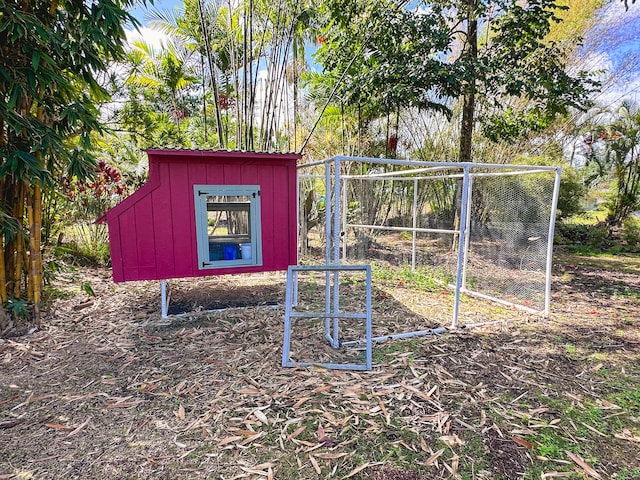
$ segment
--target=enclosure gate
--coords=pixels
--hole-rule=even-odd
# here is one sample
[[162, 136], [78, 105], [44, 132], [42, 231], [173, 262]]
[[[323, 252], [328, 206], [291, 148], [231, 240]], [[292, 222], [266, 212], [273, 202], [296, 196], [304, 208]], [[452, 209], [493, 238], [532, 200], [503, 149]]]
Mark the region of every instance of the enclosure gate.
[[[370, 370], [372, 366], [372, 334], [371, 269], [369, 265], [319, 265], [315, 266], [289, 266], [287, 276], [285, 306], [284, 337], [282, 365], [286, 367], [317, 365], [333, 369]], [[359, 319], [365, 321], [365, 354], [364, 363], [340, 363], [293, 361], [291, 357], [291, 346], [292, 322], [303, 318], [312, 319], [322, 319], [324, 323], [324, 337], [334, 349], [341, 347], [340, 336], [340, 320], [350, 321]], [[324, 272], [324, 309], [320, 311], [295, 311], [298, 304], [298, 276], [299, 272]], [[365, 273], [365, 312], [342, 312], [340, 305], [340, 272], [361, 271]]]

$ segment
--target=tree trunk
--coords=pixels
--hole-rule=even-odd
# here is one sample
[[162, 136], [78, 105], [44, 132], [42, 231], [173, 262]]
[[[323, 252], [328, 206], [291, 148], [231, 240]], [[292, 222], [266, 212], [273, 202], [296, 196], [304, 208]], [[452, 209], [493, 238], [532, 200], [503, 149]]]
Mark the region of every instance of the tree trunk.
[[[459, 157], [459, 162], [473, 162], [472, 147], [474, 125], [476, 86], [476, 70], [475, 66], [478, 56], [478, 26], [475, 14], [476, 0], [468, 0], [467, 7], [467, 30], [465, 46], [462, 54], [468, 63], [469, 73], [469, 77], [468, 84], [463, 95], [462, 115], [460, 136]], [[460, 216], [462, 193], [462, 182], [458, 181], [456, 187], [456, 195], [455, 200], [456, 204], [454, 222], [454, 230], [460, 230], [461, 226], [460, 220]], [[457, 251], [458, 237], [456, 233], [453, 237], [451, 250]]]
[[467, 32], [465, 46], [462, 54], [468, 62], [469, 74], [468, 84], [463, 95], [462, 115], [460, 139], [459, 161], [464, 162], [472, 162], [472, 142], [474, 126], [476, 83], [476, 71], [475, 66], [478, 56], [478, 24], [475, 14], [475, 7], [476, 0], [470, 0], [467, 6]]
[[[6, 236], [4, 232], [4, 228], [0, 228], [0, 309], [5, 304], [8, 298], [7, 295], [7, 280], [5, 266], [5, 240]], [[4, 198], [3, 196], [4, 190], [4, 182], [0, 181], [0, 202], [3, 202]]]

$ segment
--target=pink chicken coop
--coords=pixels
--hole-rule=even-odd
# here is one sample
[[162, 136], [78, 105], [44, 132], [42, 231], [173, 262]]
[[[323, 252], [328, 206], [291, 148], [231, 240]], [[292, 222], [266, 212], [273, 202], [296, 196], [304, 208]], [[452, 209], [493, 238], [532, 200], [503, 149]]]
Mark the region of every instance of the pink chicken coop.
[[103, 216], [108, 224], [113, 277], [114, 281], [152, 280], [282, 270], [297, 263], [296, 164], [301, 155], [218, 151], [169, 150], [149, 150], [149, 178], [146, 184]]

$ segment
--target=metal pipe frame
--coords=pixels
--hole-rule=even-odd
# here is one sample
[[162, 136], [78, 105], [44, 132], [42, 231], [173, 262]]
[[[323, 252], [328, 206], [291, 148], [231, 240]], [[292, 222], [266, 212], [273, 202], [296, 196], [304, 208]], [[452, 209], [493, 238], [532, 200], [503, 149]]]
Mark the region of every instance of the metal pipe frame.
[[460, 231], [458, 239], [458, 261], [456, 275], [456, 279], [454, 299], [453, 316], [451, 326], [453, 328], [458, 328], [458, 318], [460, 306], [460, 295], [462, 287], [462, 271], [464, 263], [465, 255], [464, 249], [466, 244], [466, 238], [467, 234], [466, 229], [469, 201], [469, 193], [470, 178], [469, 174], [470, 166], [466, 165], [464, 168], [464, 174], [462, 192], [460, 219]]
[[[353, 228], [360, 228], [378, 230], [401, 231], [406, 231], [410, 232], [414, 230], [411, 227], [401, 227], [387, 226], [373, 225], [351, 224], [347, 224], [346, 227]], [[455, 234], [459, 233], [459, 230], [439, 229], [417, 228], [416, 227], [415, 231], [419, 233], [434, 233]]]
[[557, 205], [559, 194], [561, 175], [562, 170], [560, 167], [556, 167], [554, 189], [551, 208], [547, 246], [547, 252], [545, 292], [545, 299], [544, 316], [549, 318], [550, 312], [551, 286], [553, 255], [553, 242], [555, 230], [555, 220], [557, 212]]
[[[331, 164], [335, 166], [335, 162], [331, 163], [328, 159], [325, 163], [325, 252], [325, 264], [330, 265], [332, 235], [332, 209], [331, 205], [332, 187]], [[330, 270], [325, 271], [325, 311], [331, 311], [331, 293]], [[325, 318], [324, 322], [325, 338], [332, 346], [339, 340], [333, 338], [331, 332], [331, 322], [330, 318]]]
[[470, 296], [476, 297], [482, 299], [491, 301], [505, 306], [512, 307], [519, 310], [534, 314], [538, 314], [543, 313], [543, 311], [515, 303], [486, 294], [464, 288], [462, 288], [461, 292]]
[[327, 162], [336, 161], [344, 162], [349, 161], [368, 163], [395, 165], [408, 165], [418, 167], [422, 166], [433, 167], [440, 169], [454, 168], [458, 169], [466, 166], [474, 168], [497, 168], [501, 169], [510, 168], [521, 170], [555, 171], [557, 167], [549, 166], [525, 165], [513, 165], [482, 163], [460, 162], [439, 162], [415, 160], [389, 159], [369, 157], [349, 156], [341, 155], [315, 162], [298, 165], [297, 168], [302, 169], [311, 167], [321, 165]]
[[[518, 165], [486, 164], [447, 162], [425, 162], [422, 161], [338, 156], [320, 162], [298, 165], [298, 169], [324, 164], [326, 188], [325, 215], [327, 239], [325, 265], [338, 267], [340, 257], [340, 240], [341, 230], [346, 233], [348, 227], [396, 231], [411, 231], [413, 235], [412, 256], [412, 269], [415, 269], [416, 233], [433, 233], [458, 234], [458, 256], [454, 297], [454, 304], [451, 328], [458, 328], [458, 319], [460, 311], [460, 294], [465, 293], [533, 313], [541, 313], [528, 307], [466, 289], [466, 270], [470, 237], [471, 210], [473, 177], [495, 177], [552, 172], [556, 175], [549, 223], [545, 291], [545, 316], [549, 316], [553, 238], [561, 169], [557, 167]], [[401, 181], [414, 180], [414, 207], [412, 228], [351, 224], [347, 223], [346, 214], [347, 207], [346, 190], [347, 180], [353, 178], [369, 180], [390, 179]], [[460, 228], [456, 230], [440, 229], [417, 229], [415, 185], [419, 180], [435, 180], [443, 178], [462, 178], [463, 182], [460, 216]], [[341, 163], [349, 161], [394, 165], [407, 165], [427, 168], [417, 168], [403, 172], [382, 172], [369, 175], [341, 175]], [[337, 324], [338, 317], [331, 312], [325, 318], [326, 339], [335, 347], [341, 345], [338, 338], [339, 332]], [[377, 343], [389, 340], [444, 333], [447, 329], [443, 327], [432, 329], [372, 338]], [[413, 177], [405, 176], [430, 171], [441, 171], [462, 168], [462, 173], [455, 174]], [[328, 313], [331, 309], [329, 272], [327, 272], [326, 300], [325, 305]], [[335, 271], [334, 288], [334, 304], [338, 301], [337, 290], [339, 282]], [[330, 333], [330, 318], [334, 319], [334, 332]], [[359, 345], [362, 341], [342, 343], [344, 345]], [[334, 171], [333, 180], [330, 174], [330, 163], [333, 163]], [[346, 261], [346, 241], [343, 247], [343, 257]], [[503, 171], [487, 172], [486, 169], [499, 169]], [[306, 177], [320, 177], [312, 174], [301, 174]], [[333, 212], [331, 206], [331, 192], [333, 192]], [[328, 368], [351, 368], [342, 366], [332, 366]], [[474, 173], [474, 169], [482, 169], [486, 171]], [[341, 269], [348, 267], [342, 264]]]
[[412, 222], [412, 266], [411, 264], [412, 271], [416, 271], [416, 255], [417, 233], [417, 212], [418, 190], [418, 180], [415, 178], [414, 182]]
[[463, 290], [466, 289], [467, 268], [468, 262], [468, 257], [470, 242], [471, 214], [470, 216], [471, 209], [473, 189], [473, 176], [469, 177], [469, 181], [467, 203], [467, 211], [465, 227], [466, 234], [465, 236], [464, 253], [462, 271], [462, 279], [461, 286]]

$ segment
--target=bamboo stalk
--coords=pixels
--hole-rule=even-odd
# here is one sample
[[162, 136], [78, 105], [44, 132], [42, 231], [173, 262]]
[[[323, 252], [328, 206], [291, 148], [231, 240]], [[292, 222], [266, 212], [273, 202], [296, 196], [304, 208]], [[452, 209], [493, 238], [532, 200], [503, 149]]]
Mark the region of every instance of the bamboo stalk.
[[27, 300], [33, 302], [34, 295], [33, 286], [34, 282], [33, 273], [33, 265], [34, 257], [33, 253], [34, 239], [32, 228], [34, 223], [34, 215], [33, 198], [31, 189], [27, 189], [26, 199], [27, 217], [27, 221], [29, 228], [29, 252], [23, 251], [23, 259], [27, 272], [26, 276], [27, 280], [26, 284], [27, 290]]
[[40, 185], [36, 183], [33, 188], [32, 217], [30, 224], [31, 276], [31, 288], [33, 295], [34, 320], [36, 325], [40, 326], [40, 306], [43, 276], [43, 270], [41, 244], [42, 224], [42, 191]]
[[[0, 229], [0, 305], [4, 305], [8, 298], [7, 296], [5, 262], [5, 238], [4, 229]], [[4, 204], [4, 181], [0, 181], [0, 201]], [[0, 137], [2, 134], [1, 129], [0, 131]]]
[[22, 288], [23, 254], [25, 249], [24, 240], [23, 222], [25, 201], [24, 183], [21, 181], [16, 182], [17, 191], [15, 196], [14, 213], [14, 217], [17, 223], [18, 229], [14, 240], [15, 242], [15, 248], [13, 278], [13, 298], [21, 298]]

